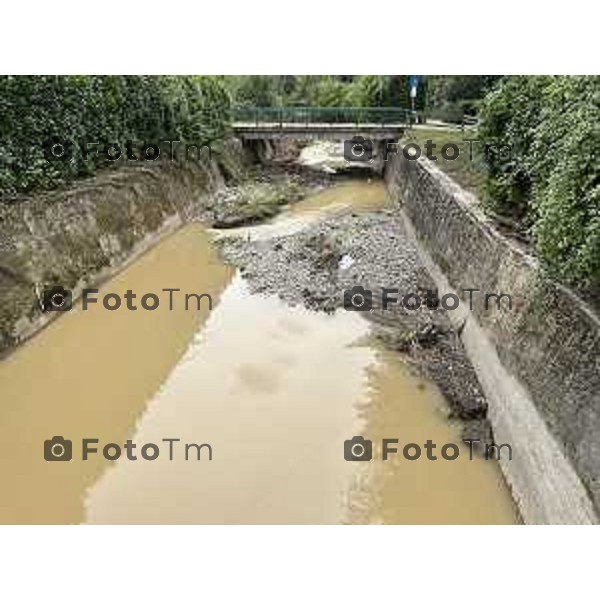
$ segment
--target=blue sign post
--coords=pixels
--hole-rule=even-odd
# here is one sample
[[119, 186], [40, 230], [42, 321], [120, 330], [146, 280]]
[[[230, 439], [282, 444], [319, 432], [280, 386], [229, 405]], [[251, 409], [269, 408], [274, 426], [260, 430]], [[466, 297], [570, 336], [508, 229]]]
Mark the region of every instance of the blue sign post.
[[414, 112], [415, 108], [415, 100], [417, 95], [417, 91], [419, 82], [419, 76], [413, 75], [409, 77], [410, 96], [411, 102], [411, 108]]

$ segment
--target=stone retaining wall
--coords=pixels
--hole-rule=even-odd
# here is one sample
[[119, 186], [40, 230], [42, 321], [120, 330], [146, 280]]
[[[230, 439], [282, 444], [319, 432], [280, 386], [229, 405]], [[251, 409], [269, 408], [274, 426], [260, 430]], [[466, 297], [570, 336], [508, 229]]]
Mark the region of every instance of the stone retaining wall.
[[526, 522], [593, 522], [600, 511], [600, 319], [590, 308], [570, 291], [547, 278], [536, 261], [496, 231], [478, 208], [476, 198], [463, 190], [425, 158], [412, 162], [396, 155], [386, 166], [385, 178], [390, 194], [403, 204], [405, 214], [422, 249], [431, 260], [430, 268], [437, 272], [438, 285], [454, 291], [463, 299], [461, 309], [468, 305], [468, 294], [460, 290], [474, 287], [485, 293], [503, 293], [512, 295], [512, 309], [499, 308], [491, 301], [486, 311], [483, 301], [473, 302], [473, 310], [459, 311], [452, 317], [467, 319], [463, 334], [463, 341], [487, 394], [498, 441], [513, 440], [515, 459], [502, 465]]

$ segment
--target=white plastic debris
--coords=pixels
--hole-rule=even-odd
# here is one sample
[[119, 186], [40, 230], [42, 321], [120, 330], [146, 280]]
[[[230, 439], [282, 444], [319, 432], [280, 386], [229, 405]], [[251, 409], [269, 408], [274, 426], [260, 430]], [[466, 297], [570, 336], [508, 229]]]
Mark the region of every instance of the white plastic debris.
[[340, 260], [338, 265], [340, 270], [345, 270], [352, 266], [353, 265], [355, 261], [350, 255], [346, 254]]

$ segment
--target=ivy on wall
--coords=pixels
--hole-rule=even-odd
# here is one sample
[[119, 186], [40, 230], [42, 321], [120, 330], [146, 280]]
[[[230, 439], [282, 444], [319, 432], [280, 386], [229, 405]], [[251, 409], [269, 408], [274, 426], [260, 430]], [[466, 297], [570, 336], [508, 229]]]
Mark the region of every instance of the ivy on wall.
[[[0, 81], [0, 195], [5, 198], [13, 194], [51, 188], [79, 177], [88, 176], [111, 163], [102, 152], [81, 153], [81, 143], [98, 143], [100, 148], [105, 144], [125, 144], [126, 140], [138, 140], [154, 144], [166, 138], [201, 144], [222, 136], [226, 125], [229, 97], [220, 79], [213, 77], [187, 76], [1, 76]], [[48, 150], [55, 142], [64, 145], [65, 141], [69, 143], [69, 160], [48, 160]]]

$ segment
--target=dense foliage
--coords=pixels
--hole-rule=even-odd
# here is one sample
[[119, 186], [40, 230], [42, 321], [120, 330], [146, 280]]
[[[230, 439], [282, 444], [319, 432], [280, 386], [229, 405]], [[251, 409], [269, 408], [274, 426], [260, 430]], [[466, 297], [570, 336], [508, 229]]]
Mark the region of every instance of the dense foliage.
[[[409, 94], [409, 76], [387, 76], [375, 75], [353, 76], [308, 76], [242, 76], [225, 78], [235, 104], [239, 105], [266, 106], [287, 106], [302, 105], [320, 107], [370, 107], [387, 106], [410, 108], [411, 104]], [[425, 108], [425, 81], [422, 81], [417, 98], [416, 107], [419, 111]]]
[[[217, 77], [179, 76], [0, 76], [0, 199], [35, 190], [51, 188], [78, 177], [87, 176], [112, 163], [100, 152], [83, 157], [77, 142], [121, 143], [130, 140], [153, 143], [168, 139], [200, 144], [222, 137], [227, 128], [229, 106], [381, 106], [410, 108], [409, 76], [364, 75], [360, 76], [261, 76]], [[600, 78], [591, 76], [565, 77], [430, 76], [420, 81], [416, 108], [448, 117], [481, 110], [480, 139], [489, 144], [510, 146], [512, 152], [492, 151], [485, 153], [487, 173], [483, 200], [490, 211], [509, 216], [531, 231], [539, 255], [556, 275], [567, 282], [600, 287]], [[48, 144], [54, 140], [75, 142], [69, 160], [48, 160]]]
[[[1, 76], [0, 84], [0, 195], [5, 195], [52, 187], [74, 178], [91, 174], [109, 163], [101, 153], [90, 153], [86, 160], [79, 150], [80, 141], [125, 144], [127, 139], [156, 144], [164, 139], [173, 139], [201, 144], [222, 135], [229, 98], [221, 81], [210, 77], [148, 76]], [[71, 160], [46, 160], [47, 148], [50, 141], [74, 142]]]
[[427, 112], [430, 116], [451, 122], [461, 122], [463, 114], [476, 115], [482, 100], [500, 78], [499, 76], [483, 75], [462, 75], [442, 76], [428, 76]]
[[509, 144], [512, 152], [487, 152], [486, 157], [489, 170], [484, 199], [488, 207], [497, 212], [515, 217], [530, 226], [538, 253], [554, 273], [567, 282], [596, 286], [600, 284], [600, 78], [592, 76], [570, 77], [506, 77], [486, 98], [483, 105], [480, 136], [484, 142]]

